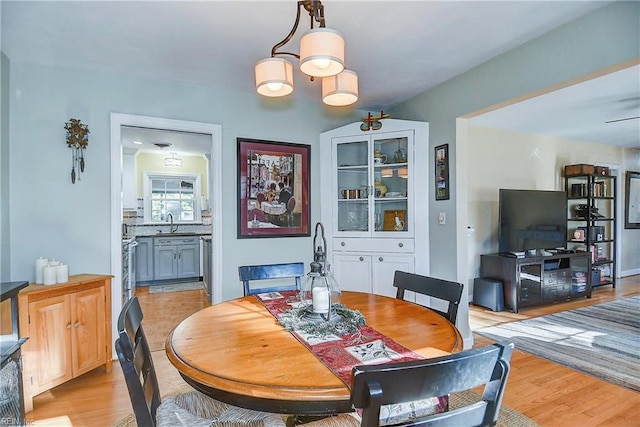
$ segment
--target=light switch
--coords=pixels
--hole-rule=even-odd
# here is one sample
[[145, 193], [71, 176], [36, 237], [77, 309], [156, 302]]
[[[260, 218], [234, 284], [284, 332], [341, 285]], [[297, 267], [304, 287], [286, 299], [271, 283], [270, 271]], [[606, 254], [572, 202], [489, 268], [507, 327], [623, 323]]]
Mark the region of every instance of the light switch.
[[439, 225], [445, 225], [446, 223], [446, 217], [445, 212], [439, 212], [438, 217], [438, 221]]

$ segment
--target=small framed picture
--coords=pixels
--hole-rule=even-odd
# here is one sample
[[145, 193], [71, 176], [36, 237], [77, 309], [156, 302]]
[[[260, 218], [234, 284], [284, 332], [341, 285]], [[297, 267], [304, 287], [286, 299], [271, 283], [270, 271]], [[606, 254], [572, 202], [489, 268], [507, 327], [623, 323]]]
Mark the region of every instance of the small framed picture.
[[435, 147], [435, 200], [449, 200], [450, 197], [449, 192], [449, 178], [448, 143]]

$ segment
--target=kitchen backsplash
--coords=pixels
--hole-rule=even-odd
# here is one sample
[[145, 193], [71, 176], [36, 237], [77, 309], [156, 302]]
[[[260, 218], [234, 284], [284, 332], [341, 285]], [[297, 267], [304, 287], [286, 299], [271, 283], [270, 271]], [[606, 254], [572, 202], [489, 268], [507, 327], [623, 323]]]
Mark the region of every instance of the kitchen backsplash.
[[[137, 210], [123, 210], [123, 225], [122, 229], [123, 237], [143, 236], [154, 235], [159, 232], [166, 233], [170, 233], [170, 227], [169, 223], [165, 224], [143, 224], [144, 218], [143, 203], [143, 199], [137, 199]], [[211, 210], [202, 210], [202, 224], [178, 224], [177, 232], [192, 232], [198, 234], [211, 234]]]

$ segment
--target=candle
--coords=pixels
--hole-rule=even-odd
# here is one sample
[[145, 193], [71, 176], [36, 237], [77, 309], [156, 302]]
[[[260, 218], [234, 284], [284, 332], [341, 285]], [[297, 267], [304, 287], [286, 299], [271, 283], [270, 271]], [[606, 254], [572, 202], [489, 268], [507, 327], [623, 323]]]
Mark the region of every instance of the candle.
[[328, 313], [330, 305], [330, 294], [328, 289], [323, 287], [314, 287], [312, 290], [312, 299], [313, 311], [316, 313]]
[[64, 283], [68, 281], [68, 266], [63, 264], [61, 264], [55, 267], [56, 271], [56, 282], [59, 283]]
[[38, 284], [43, 284], [43, 268], [48, 265], [48, 259], [41, 257], [35, 260], [35, 283]]
[[51, 285], [56, 283], [56, 267], [52, 266], [45, 266], [43, 269], [43, 284], [46, 285]]

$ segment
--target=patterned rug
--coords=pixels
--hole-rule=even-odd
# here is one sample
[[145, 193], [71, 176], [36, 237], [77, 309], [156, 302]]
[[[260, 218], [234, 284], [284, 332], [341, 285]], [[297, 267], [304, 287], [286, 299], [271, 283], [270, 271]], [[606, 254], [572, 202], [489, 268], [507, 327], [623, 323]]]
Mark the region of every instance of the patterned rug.
[[635, 297], [618, 300], [554, 314], [480, 329], [475, 332], [491, 339], [499, 340], [507, 338], [515, 342], [515, 348], [582, 372], [611, 383], [640, 392], [640, 315], [640, 295]]
[[184, 283], [178, 283], [163, 285], [152, 285], [148, 287], [150, 294], [175, 292], [197, 290], [204, 290], [204, 282], [186, 282]]

